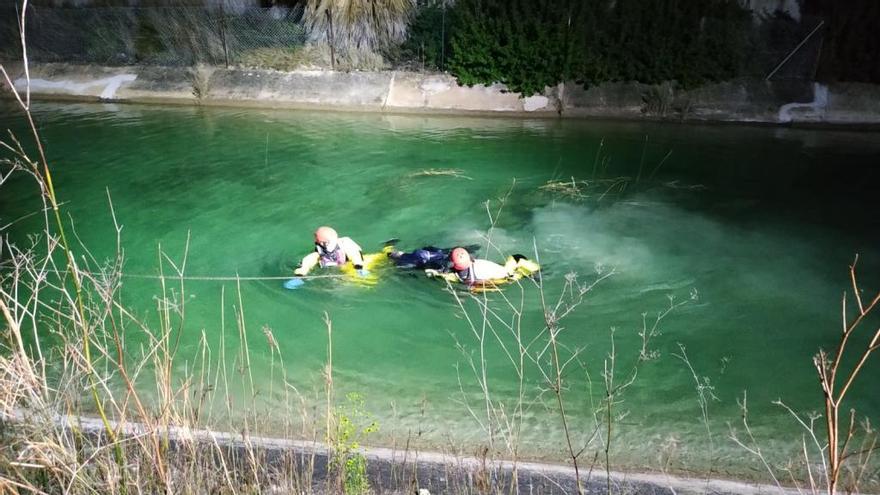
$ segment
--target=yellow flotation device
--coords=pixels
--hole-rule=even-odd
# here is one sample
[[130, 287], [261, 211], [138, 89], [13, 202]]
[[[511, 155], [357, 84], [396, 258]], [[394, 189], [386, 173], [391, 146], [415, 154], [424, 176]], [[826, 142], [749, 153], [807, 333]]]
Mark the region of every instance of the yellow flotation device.
[[503, 266], [511, 275], [507, 278], [476, 282], [469, 288], [473, 292], [501, 291], [501, 285], [515, 282], [527, 277], [532, 277], [540, 272], [540, 264], [521, 256], [509, 256]]
[[[510, 275], [504, 278], [479, 281], [469, 286], [470, 292], [500, 291], [502, 285], [515, 282], [527, 277], [532, 277], [538, 274], [541, 268], [539, 264], [522, 256], [509, 256], [503, 266]], [[462, 282], [455, 273], [445, 273], [440, 278], [450, 282]]]
[[504, 265], [507, 270], [513, 274], [511, 278], [507, 281], [513, 281], [518, 280], [524, 277], [532, 277], [540, 271], [540, 264], [521, 256], [509, 256]]
[[350, 261], [339, 267], [341, 273], [346, 275], [346, 280], [361, 286], [374, 286], [378, 283], [379, 275], [376, 270], [389, 262], [389, 258], [387, 254], [392, 247], [385, 247], [382, 252], [363, 254], [364, 263], [363, 267], [369, 272], [366, 276], [361, 276], [358, 271]]

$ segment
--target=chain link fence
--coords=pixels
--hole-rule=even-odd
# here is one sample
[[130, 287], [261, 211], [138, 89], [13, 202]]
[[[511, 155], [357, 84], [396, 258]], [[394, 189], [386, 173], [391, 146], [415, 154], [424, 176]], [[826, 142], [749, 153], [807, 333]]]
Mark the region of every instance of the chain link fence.
[[[305, 44], [307, 38], [302, 8], [253, 8], [233, 13], [217, 8], [187, 7], [117, 8], [37, 8], [31, 7], [26, 16], [29, 60], [37, 62], [91, 63], [110, 66], [134, 64], [188, 66], [202, 63], [213, 65], [261, 65], [261, 60], [288, 52]], [[0, 8], [0, 56], [13, 60], [21, 57], [16, 11], [10, 8]]]
[[[112, 66], [138, 64], [176, 66], [191, 66], [196, 64], [225, 65], [289, 69], [303, 62], [314, 62], [317, 55], [329, 66], [329, 54], [301, 54], [296, 49], [305, 45], [308, 35], [301, 7], [251, 8], [233, 12], [214, 7], [110, 7], [66, 8], [30, 7], [27, 15], [28, 55], [32, 62], [55, 62], [86, 63]], [[753, 23], [744, 64], [739, 73], [750, 78], [765, 78], [772, 73], [772, 80], [812, 80], [816, 75], [825, 29], [816, 29], [823, 20], [817, 16], [805, 17], [798, 22], [786, 16], [775, 15]], [[375, 65], [410, 70], [444, 70], [451, 50], [450, 40], [455, 29], [448, 0], [418, 0], [418, 12], [411, 23], [409, 37], [404, 43], [383, 53], [385, 61]], [[9, 60], [21, 59], [16, 10], [7, 4], [0, 7], [0, 57]]]
[[397, 69], [415, 71], [445, 71], [447, 59], [451, 53], [451, 37], [453, 33], [453, 0], [416, 0], [416, 11], [412, 18], [409, 26], [407, 39], [399, 46], [390, 48], [385, 55], [389, 63]]
[[[737, 73], [741, 76], [758, 79], [764, 79], [772, 75], [771, 80], [809, 81], [815, 78], [824, 41], [827, 26], [822, 17], [815, 15], [806, 15], [796, 20], [783, 13], [774, 13], [755, 18], [749, 24], [742, 49], [744, 56]], [[407, 41], [386, 55], [389, 61], [395, 68], [419, 71], [445, 70], [452, 49], [451, 42], [455, 32], [455, 19], [450, 0], [418, 0], [418, 10], [411, 23]]]

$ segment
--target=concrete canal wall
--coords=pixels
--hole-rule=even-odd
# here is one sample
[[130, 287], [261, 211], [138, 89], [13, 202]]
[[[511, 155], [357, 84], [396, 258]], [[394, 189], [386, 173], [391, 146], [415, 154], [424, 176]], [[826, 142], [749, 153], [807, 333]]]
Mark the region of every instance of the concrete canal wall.
[[[132, 102], [331, 109], [399, 113], [478, 114], [555, 117], [645, 119], [654, 120], [823, 125], [880, 125], [880, 86], [865, 84], [831, 84], [779, 81], [739, 80], [713, 84], [690, 90], [678, 89], [674, 84], [606, 83], [586, 89], [579, 84], [569, 83], [546, 89], [543, 94], [527, 97], [507, 91], [503, 85], [461, 87], [450, 75], [391, 71], [383, 72], [337, 72], [321, 70], [301, 70], [290, 72], [236, 68], [108, 67], [59, 64], [41, 64], [30, 67], [30, 91], [34, 97]], [[26, 81], [20, 66], [11, 65], [12, 75], [17, 89], [24, 89]]]

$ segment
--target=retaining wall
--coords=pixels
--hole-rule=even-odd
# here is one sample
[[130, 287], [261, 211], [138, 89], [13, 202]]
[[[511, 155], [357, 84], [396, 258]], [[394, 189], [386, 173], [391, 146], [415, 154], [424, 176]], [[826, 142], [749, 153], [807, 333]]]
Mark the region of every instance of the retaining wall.
[[[738, 80], [714, 84], [691, 90], [681, 90], [673, 84], [607, 83], [586, 89], [577, 83], [568, 83], [546, 89], [543, 94], [527, 97], [507, 91], [503, 85], [461, 87], [450, 75], [403, 72], [338, 72], [319, 70], [281, 71], [211, 68], [129, 67], [116, 68], [60, 64], [41, 64], [30, 68], [31, 94], [36, 97], [86, 99], [110, 101], [332, 109], [402, 113], [410, 112], [591, 118], [589, 117], [716, 122], [752, 122], [772, 124], [837, 124], [880, 125], [880, 86], [865, 84], [835, 84], [827, 86], [807, 82]], [[26, 83], [19, 65], [14, 77], [16, 87], [23, 89]]]

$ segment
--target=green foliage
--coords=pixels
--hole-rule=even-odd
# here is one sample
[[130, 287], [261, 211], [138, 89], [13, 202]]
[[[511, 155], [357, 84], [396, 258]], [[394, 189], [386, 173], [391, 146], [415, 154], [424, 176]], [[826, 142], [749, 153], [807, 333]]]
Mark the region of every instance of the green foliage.
[[528, 95], [543, 91], [544, 87], [554, 85], [567, 76], [574, 38], [569, 19], [575, 2], [551, 0], [459, 0], [455, 7], [454, 24], [455, 28], [451, 44], [452, 52], [448, 65], [451, 72], [457, 76], [460, 83], [467, 85], [503, 82], [510, 90], [524, 93]]
[[366, 458], [360, 453], [351, 455], [345, 460], [343, 487], [343, 493], [348, 494], [364, 494], [369, 492], [370, 488], [366, 472]]
[[587, 84], [593, 84], [608, 80], [615, 81], [636, 81], [652, 84], [675, 80], [684, 87], [692, 87], [708, 82], [734, 78], [740, 66], [749, 27], [749, 13], [732, 0], [617, 0], [611, 8], [606, 2], [591, 1], [592, 6], [583, 12], [592, 28], [581, 33], [585, 57], [574, 72], [577, 79]]
[[165, 49], [162, 42], [158, 31], [149, 17], [141, 12], [137, 16], [134, 45], [136, 60], [140, 62], [148, 60]]
[[366, 459], [359, 451], [361, 445], [370, 435], [378, 430], [378, 425], [364, 409], [364, 399], [360, 394], [350, 393], [346, 396], [347, 404], [337, 407], [336, 416], [336, 428], [331, 440], [333, 451], [333, 456], [330, 463], [331, 472], [335, 472], [340, 477], [343, 492], [348, 495], [356, 495], [368, 493], [370, 489], [366, 471]]
[[436, 1], [420, 7], [410, 23], [408, 36], [404, 42], [395, 52], [392, 57], [399, 65], [401, 61], [412, 61], [420, 68], [425, 68], [437, 70], [445, 70], [446, 60], [451, 51], [450, 37], [452, 28], [452, 9], [444, 1], [436, 2]]
[[588, 85], [609, 81], [636, 81], [653, 84], [673, 80], [686, 87], [735, 77], [741, 64], [749, 26], [749, 13], [734, 0], [460, 0], [455, 4], [454, 21], [449, 68], [462, 84], [502, 82], [511, 90], [530, 95], [563, 81], [573, 79]]

